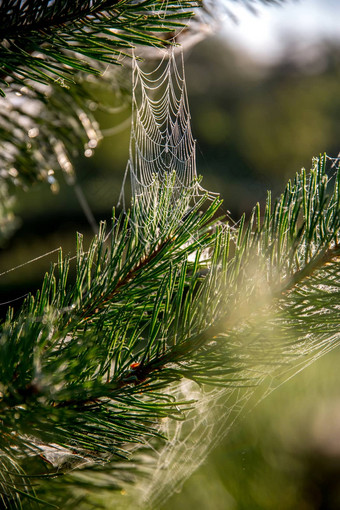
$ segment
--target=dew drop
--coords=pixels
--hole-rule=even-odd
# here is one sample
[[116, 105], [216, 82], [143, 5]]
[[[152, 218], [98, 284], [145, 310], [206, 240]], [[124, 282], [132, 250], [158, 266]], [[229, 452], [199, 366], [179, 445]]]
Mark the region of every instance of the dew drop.
[[50, 186], [50, 188], [53, 194], [57, 194], [59, 191], [59, 185], [55, 179], [54, 181]]
[[96, 139], [92, 139], [90, 140], [89, 140], [88, 144], [87, 144], [90, 149], [92, 149], [96, 148], [98, 143]]
[[36, 127], [29, 129], [28, 134], [28, 135], [30, 138], [34, 138], [38, 136], [39, 134], [39, 129]]
[[18, 176], [18, 172], [16, 168], [12, 167], [8, 170], [8, 174], [12, 177], [16, 177]]

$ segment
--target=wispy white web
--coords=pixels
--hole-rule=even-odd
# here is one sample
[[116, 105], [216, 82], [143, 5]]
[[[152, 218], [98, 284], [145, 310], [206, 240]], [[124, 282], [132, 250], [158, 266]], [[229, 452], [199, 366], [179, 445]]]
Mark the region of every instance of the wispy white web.
[[[139, 460], [138, 451], [135, 459], [143, 463], [146, 477], [136, 483], [135, 487], [126, 486], [126, 495], [130, 497], [132, 502], [138, 502], [141, 509], [158, 510], [173, 493], [180, 490], [183, 484], [206, 458], [213, 448], [217, 446], [229, 433], [234, 424], [277, 388], [339, 345], [340, 333], [335, 334], [325, 331], [312, 337], [308, 331], [300, 335], [294, 329], [290, 330], [285, 316], [278, 320], [272, 329], [271, 322], [274, 316], [270, 313], [261, 317], [256, 334], [252, 335], [251, 331], [231, 334], [229, 340], [236, 352], [241, 352], [238, 370], [230, 379], [230, 385], [225, 387], [201, 386], [187, 379], [169, 388], [169, 393], [173, 395], [176, 401], [194, 401], [184, 420], [180, 421], [169, 418], [163, 419], [159, 426], [159, 433], [168, 439], [161, 445], [148, 444], [149, 452], [142, 453]], [[264, 345], [264, 339], [269, 333], [273, 335]]]
[[205, 192], [199, 185], [197, 181], [196, 160], [196, 143], [191, 130], [191, 118], [189, 108], [184, 68], [183, 53], [180, 53], [179, 64], [176, 60], [174, 48], [165, 52], [161, 61], [157, 67], [150, 72], [143, 71], [137, 59], [133, 57], [132, 80], [132, 121], [129, 154], [129, 158], [119, 202], [125, 207], [124, 192], [126, 177], [130, 174], [132, 196], [140, 202], [145, 211], [150, 207], [150, 196], [148, 192], [153, 186], [156, 179], [161, 186], [167, 185], [171, 175], [172, 198], [175, 202], [180, 193], [186, 188], [193, 188], [193, 195]]

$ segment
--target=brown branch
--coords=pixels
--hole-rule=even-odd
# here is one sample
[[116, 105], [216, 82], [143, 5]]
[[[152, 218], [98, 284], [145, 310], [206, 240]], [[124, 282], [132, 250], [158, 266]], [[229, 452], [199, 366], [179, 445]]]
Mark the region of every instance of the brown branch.
[[114, 289], [107, 295], [102, 296], [100, 300], [93, 304], [89, 305], [80, 312], [80, 313], [83, 318], [78, 322], [86, 321], [92, 318], [88, 316], [90, 312], [98, 313], [99, 309], [104, 307], [107, 303], [111, 301], [115, 295], [119, 292], [120, 289], [132, 281], [141, 270], [145, 269], [147, 265], [151, 263], [161, 251], [172, 239], [166, 239], [160, 243], [158, 247], [151, 253], [147, 256], [139, 261], [136, 266], [131, 269], [125, 276], [124, 278], [118, 281]]
[[[189, 354], [193, 351], [199, 349], [206, 341], [219, 336], [222, 329], [224, 332], [227, 330], [231, 331], [239, 321], [239, 316], [234, 317], [229, 316], [221, 319], [216, 322], [200, 333], [194, 335], [184, 342], [175, 346], [172, 350], [147, 364], [138, 366], [136, 372], [136, 376], [142, 381], [146, 380], [152, 372], [161, 368], [168, 363], [176, 361], [177, 359]], [[274, 294], [274, 299], [279, 298], [305, 279], [311, 277], [315, 271], [321, 268], [328, 263], [340, 257], [340, 244], [336, 245], [322, 252], [316, 257], [303, 269], [297, 272], [291, 280], [278, 292]], [[253, 310], [253, 314], [258, 312], [263, 306], [261, 305]]]
[[[220, 319], [201, 332], [190, 337], [184, 342], [175, 345], [172, 349], [158, 357], [144, 364], [132, 364], [130, 372], [123, 377], [120, 381], [115, 382], [112, 388], [113, 393], [129, 385], [135, 385], [143, 383], [149, 379], [153, 373], [161, 369], [169, 363], [173, 363], [199, 349], [209, 340], [220, 335], [223, 329], [223, 332], [230, 331], [240, 322], [238, 314]], [[340, 254], [340, 245], [336, 245], [322, 252], [309, 263], [303, 270], [299, 271], [282, 287], [273, 296], [274, 300], [279, 299], [296, 285], [303, 282], [303, 280], [310, 277], [317, 270], [326, 264], [338, 258]], [[67, 401], [57, 405], [63, 407], [70, 405], [87, 405], [97, 403], [96, 399], [89, 400], [78, 402], [75, 400]], [[145, 266], [142, 262], [121, 282], [121, 286], [131, 280], [136, 271]], [[257, 314], [262, 307], [260, 299], [259, 306], [254, 308], [252, 315]]]
[[320, 254], [314, 258], [301, 270], [295, 273], [292, 277], [287, 279], [288, 280], [283, 286], [278, 293], [279, 295], [283, 295], [293, 289], [297, 284], [301, 283], [304, 279], [308, 278], [313, 275], [315, 271], [319, 269], [323, 266], [340, 256], [340, 245], [336, 243], [333, 247], [322, 250]]
[[[151, 375], [160, 370], [169, 363], [173, 363], [199, 349], [208, 341], [219, 336], [222, 332], [231, 331], [239, 322], [239, 316], [236, 314], [228, 317], [224, 317], [206, 328], [205, 330], [191, 336], [187, 340], [176, 345], [171, 349], [157, 358], [143, 364], [133, 363], [130, 367], [130, 371], [121, 379], [117, 381], [108, 383], [104, 386], [112, 391], [112, 398], [114, 398], [114, 393], [127, 386], [143, 384], [150, 379]], [[273, 294], [273, 300], [278, 299], [308, 278], [317, 270], [326, 264], [335, 260], [340, 256], [340, 244], [336, 245], [323, 251], [308, 263], [305, 268], [299, 271], [278, 291]], [[137, 272], [144, 268], [161, 250], [168, 241], [165, 241], [148, 257], [137, 264], [117, 285], [114, 291], [110, 293], [110, 300], [115, 295], [119, 288], [128, 283], [136, 276]], [[100, 396], [81, 400], [74, 399], [54, 404], [57, 407], [80, 406], [84, 406], [96, 404], [100, 402]], [[260, 299], [259, 305], [253, 309], [252, 315], [257, 314], [262, 307]], [[109, 301], [108, 296], [104, 302]]]

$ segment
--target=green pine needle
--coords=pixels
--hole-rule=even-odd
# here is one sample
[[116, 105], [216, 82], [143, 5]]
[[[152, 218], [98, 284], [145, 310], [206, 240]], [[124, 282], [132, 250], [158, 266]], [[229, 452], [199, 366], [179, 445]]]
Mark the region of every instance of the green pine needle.
[[[27, 466], [27, 474], [36, 474], [33, 460], [39, 457], [51, 463], [51, 444], [59, 448], [52, 463], [65, 471], [77, 465], [117, 462], [129, 457], [130, 445], [137, 447], [153, 437], [161, 441], [157, 424], [164, 417], [184, 419], [191, 402], [175, 402], [170, 388], [184, 378], [209, 386], [238, 388], [263, 387], [266, 374], [279, 385], [302, 364], [339, 345], [338, 320], [339, 277], [339, 237], [340, 215], [339, 174], [327, 177], [325, 156], [315, 160], [309, 177], [302, 171], [273, 205], [269, 195], [263, 214], [257, 205], [248, 223], [240, 222], [237, 227], [215, 219], [221, 202], [217, 199], [201, 214], [197, 205], [184, 214], [191, 190], [183, 190], [176, 209], [172, 204], [171, 176], [167, 186], [159, 188], [157, 180], [150, 192], [162, 205], [155, 220], [154, 211], [144, 211], [137, 200], [130, 213], [116, 218], [108, 239], [104, 224], [85, 253], [79, 236], [75, 282], [68, 275], [71, 262], [60, 254], [59, 263], [45, 277], [41, 290], [28, 298], [16, 314], [9, 310], [8, 317], [1, 327], [0, 377], [1, 385], [0, 417], [2, 424], [0, 447], [6, 460]], [[150, 225], [147, 236], [140, 230], [141, 225]], [[126, 469], [124, 461], [120, 470], [123, 477]]]

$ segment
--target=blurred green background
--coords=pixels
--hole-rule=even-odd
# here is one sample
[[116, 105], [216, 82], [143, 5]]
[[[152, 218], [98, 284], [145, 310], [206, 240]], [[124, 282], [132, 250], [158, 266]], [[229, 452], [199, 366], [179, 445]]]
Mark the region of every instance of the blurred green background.
[[[186, 73], [193, 132], [198, 141], [198, 173], [203, 175], [203, 187], [220, 193], [224, 200], [223, 208], [236, 219], [245, 211], [249, 213], [256, 201], [264, 201], [267, 188], [278, 194], [288, 179], [303, 166], [309, 168], [312, 156], [325, 152], [335, 157], [340, 149], [340, 84], [340, 49], [334, 40], [318, 40], [318, 51], [304, 60], [291, 40], [277, 60], [256, 61], [221, 34], [202, 41], [186, 53]], [[223, 443], [185, 485], [182, 492], [175, 495], [163, 509], [228, 510], [292, 509], [311, 510], [340, 510], [340, 375], [338, 369], [340, 353], [334, 352], [306, 370], [273, 394], [241, 421]], [[65, 252], [75, 253], [75, 231], [82, 231], [88, 240], [92, 234], [72, 187], [67, 186], [59, 175], [60, 192], [53, 195], [47, 185], [36, 185], [32, 190], [18, 192], [16, 211], [22, 225], [2, 248], [0, 255], [0, 273], [61, 245]], [[129, 135], [128, 120], [130, 114], [128, 99], [127, 106], [120, 114], [98, 113], [98, 120], [108, 134], [92, 158], [80, 158], [76, 165], [78, 181], [97, 220], [110, 220], [113, 206], [117, 203], [128, 154]], [[44, 270], [48, 269], [51, 258], [46, 258], [0, 277], [1, 304], [39, 286]], [[118, 134], [109, 132], [117, 126]]]

